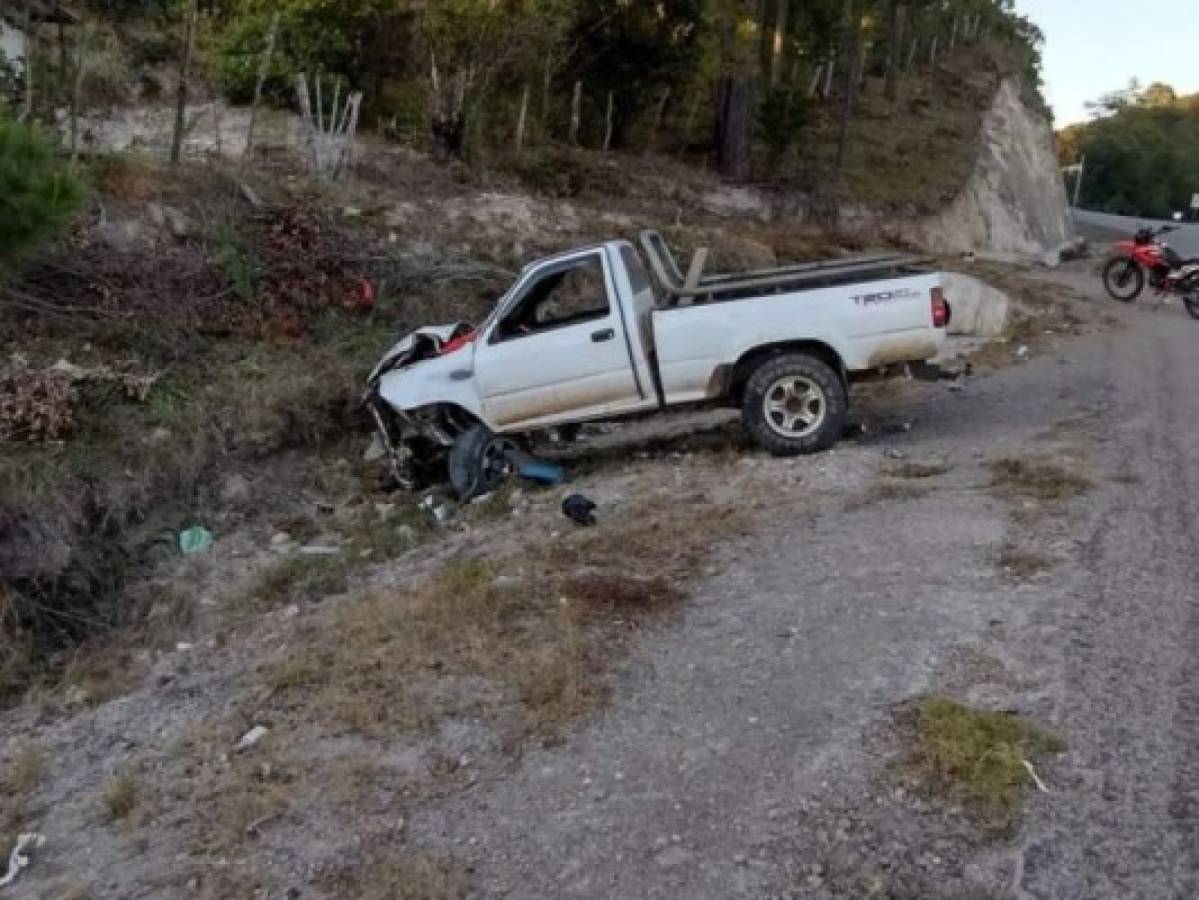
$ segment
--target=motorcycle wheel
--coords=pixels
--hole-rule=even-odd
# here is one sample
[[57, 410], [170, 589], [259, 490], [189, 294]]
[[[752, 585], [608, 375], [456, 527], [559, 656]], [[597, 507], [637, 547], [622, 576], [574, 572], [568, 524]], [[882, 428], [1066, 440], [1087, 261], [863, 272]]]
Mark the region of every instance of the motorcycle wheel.
[[1183, 294], [1183, 303], [1186, 310], [1192, 318], [1199, 320], [1199, 294]]
[[1143, 291], [1145, 283], [1145, 274], [1142, 268], [1130, 258], [1118, 257], [1110, 261], [1105, 267], [1103, 274], [1105, 288], [1112, 298], [1127, 303], [1134, 301]]

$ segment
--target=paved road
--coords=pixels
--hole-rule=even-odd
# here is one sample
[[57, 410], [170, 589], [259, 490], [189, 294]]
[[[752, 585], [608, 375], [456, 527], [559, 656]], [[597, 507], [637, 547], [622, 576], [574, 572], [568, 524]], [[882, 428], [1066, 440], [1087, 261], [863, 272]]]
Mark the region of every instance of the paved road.
[[1166, 239], [1178, 252], [1187, 257], [1199, 255], [1199, 223], [1178, 223], [1117, 216], [1077, 209], [1072, 212], [1076, 227], [1080, 233], [1092, 240], [1105, 242], [1127, 237], [1143, 226], [1157, 227], [1166, 224], [1179, 227], [1179, 231], [1169, 235]]
[[[974, 382], [964, 394], [931, 387], [892, 404], [890, 414], [917, 424], [897, 445], [912, 458], [949, 458], [955, 467], [925, 496], [859, 505], [814, 495], [809, 515], [771, 524], [764, 535], [729, 549], [722, 574], [703, 585], [683, 622], [646, 637], [645, 664], [629, 673], [620, 705], [558, 747], [531, 753], [509, 777], [484, 784], [416, 816], [411, 838], [469, 860], [486, 895], [517, 897], [863, 897], [1193, 898], [1199, 895], [1199, 481], [1194, 462], [1199, 456], [1199, 326], [1176, 309], [1117, 308], [1092, 291], [1091, 309], [1121, 317], [1123, 328], [1061, 345], [1056, 352]], [[1018, 709], [1053, 724], [1070, 744], [1068, 754], [1044, 773], [1052, 792], [1034, 797], [1025, 821], [1010, 833], [983, 837], [969, 815], [898, 787], [892, 765], [902, 746], [893, 722], [901, 704], [934, 687], [984, 705]], [[1013, 524], [1012, 508], [982, 491], [988, 459], [1015, 453], [1051, 454], [1091, 474], [1096, 488], [1062, 515], [1044, 524]], [[993, 565], [996, 548], [1011, 538], [1034, 540], [1057, 561], [1050, 576], [1024, 583], [1004, 578]], [[885, 439], [841, 451], [850, 465], [878, 459]]]

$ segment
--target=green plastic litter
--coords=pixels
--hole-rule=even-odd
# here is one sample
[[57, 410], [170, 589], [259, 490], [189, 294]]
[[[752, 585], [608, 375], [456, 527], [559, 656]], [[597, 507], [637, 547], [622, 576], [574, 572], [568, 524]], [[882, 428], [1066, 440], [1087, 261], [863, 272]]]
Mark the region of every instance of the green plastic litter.
[[212, 533], [203, 527], [195, 526], [180, 533], [179, 539], [180, 549], [184, 555], [202, 554], [210, 549], [214, 540]]

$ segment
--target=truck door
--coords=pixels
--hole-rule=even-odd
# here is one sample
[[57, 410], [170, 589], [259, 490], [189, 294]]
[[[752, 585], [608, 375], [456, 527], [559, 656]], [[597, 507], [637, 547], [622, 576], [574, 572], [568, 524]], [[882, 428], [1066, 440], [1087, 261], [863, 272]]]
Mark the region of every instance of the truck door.
[[533, 273], [511, 300], [475, 350], [475, 377], [487, 419], [501, 429], [513, 430], [606, 416], [640, 409], [647, 405], [647, 386], [640, 385], [633, 368], [622, 311], [616, 298], [611, 274], [602, 248], [554, 262]]

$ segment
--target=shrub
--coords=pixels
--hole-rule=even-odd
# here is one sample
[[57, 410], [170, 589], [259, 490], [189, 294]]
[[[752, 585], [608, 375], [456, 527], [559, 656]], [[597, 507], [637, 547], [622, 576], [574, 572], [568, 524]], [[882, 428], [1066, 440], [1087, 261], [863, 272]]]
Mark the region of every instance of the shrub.
[[36, 128], [0, 118], [0, 268], [8, 265], [38, 245], [55, 237], [67, 224], [79, 208], [83, 197], [83, 186], [56, 154], [52, 142]]

